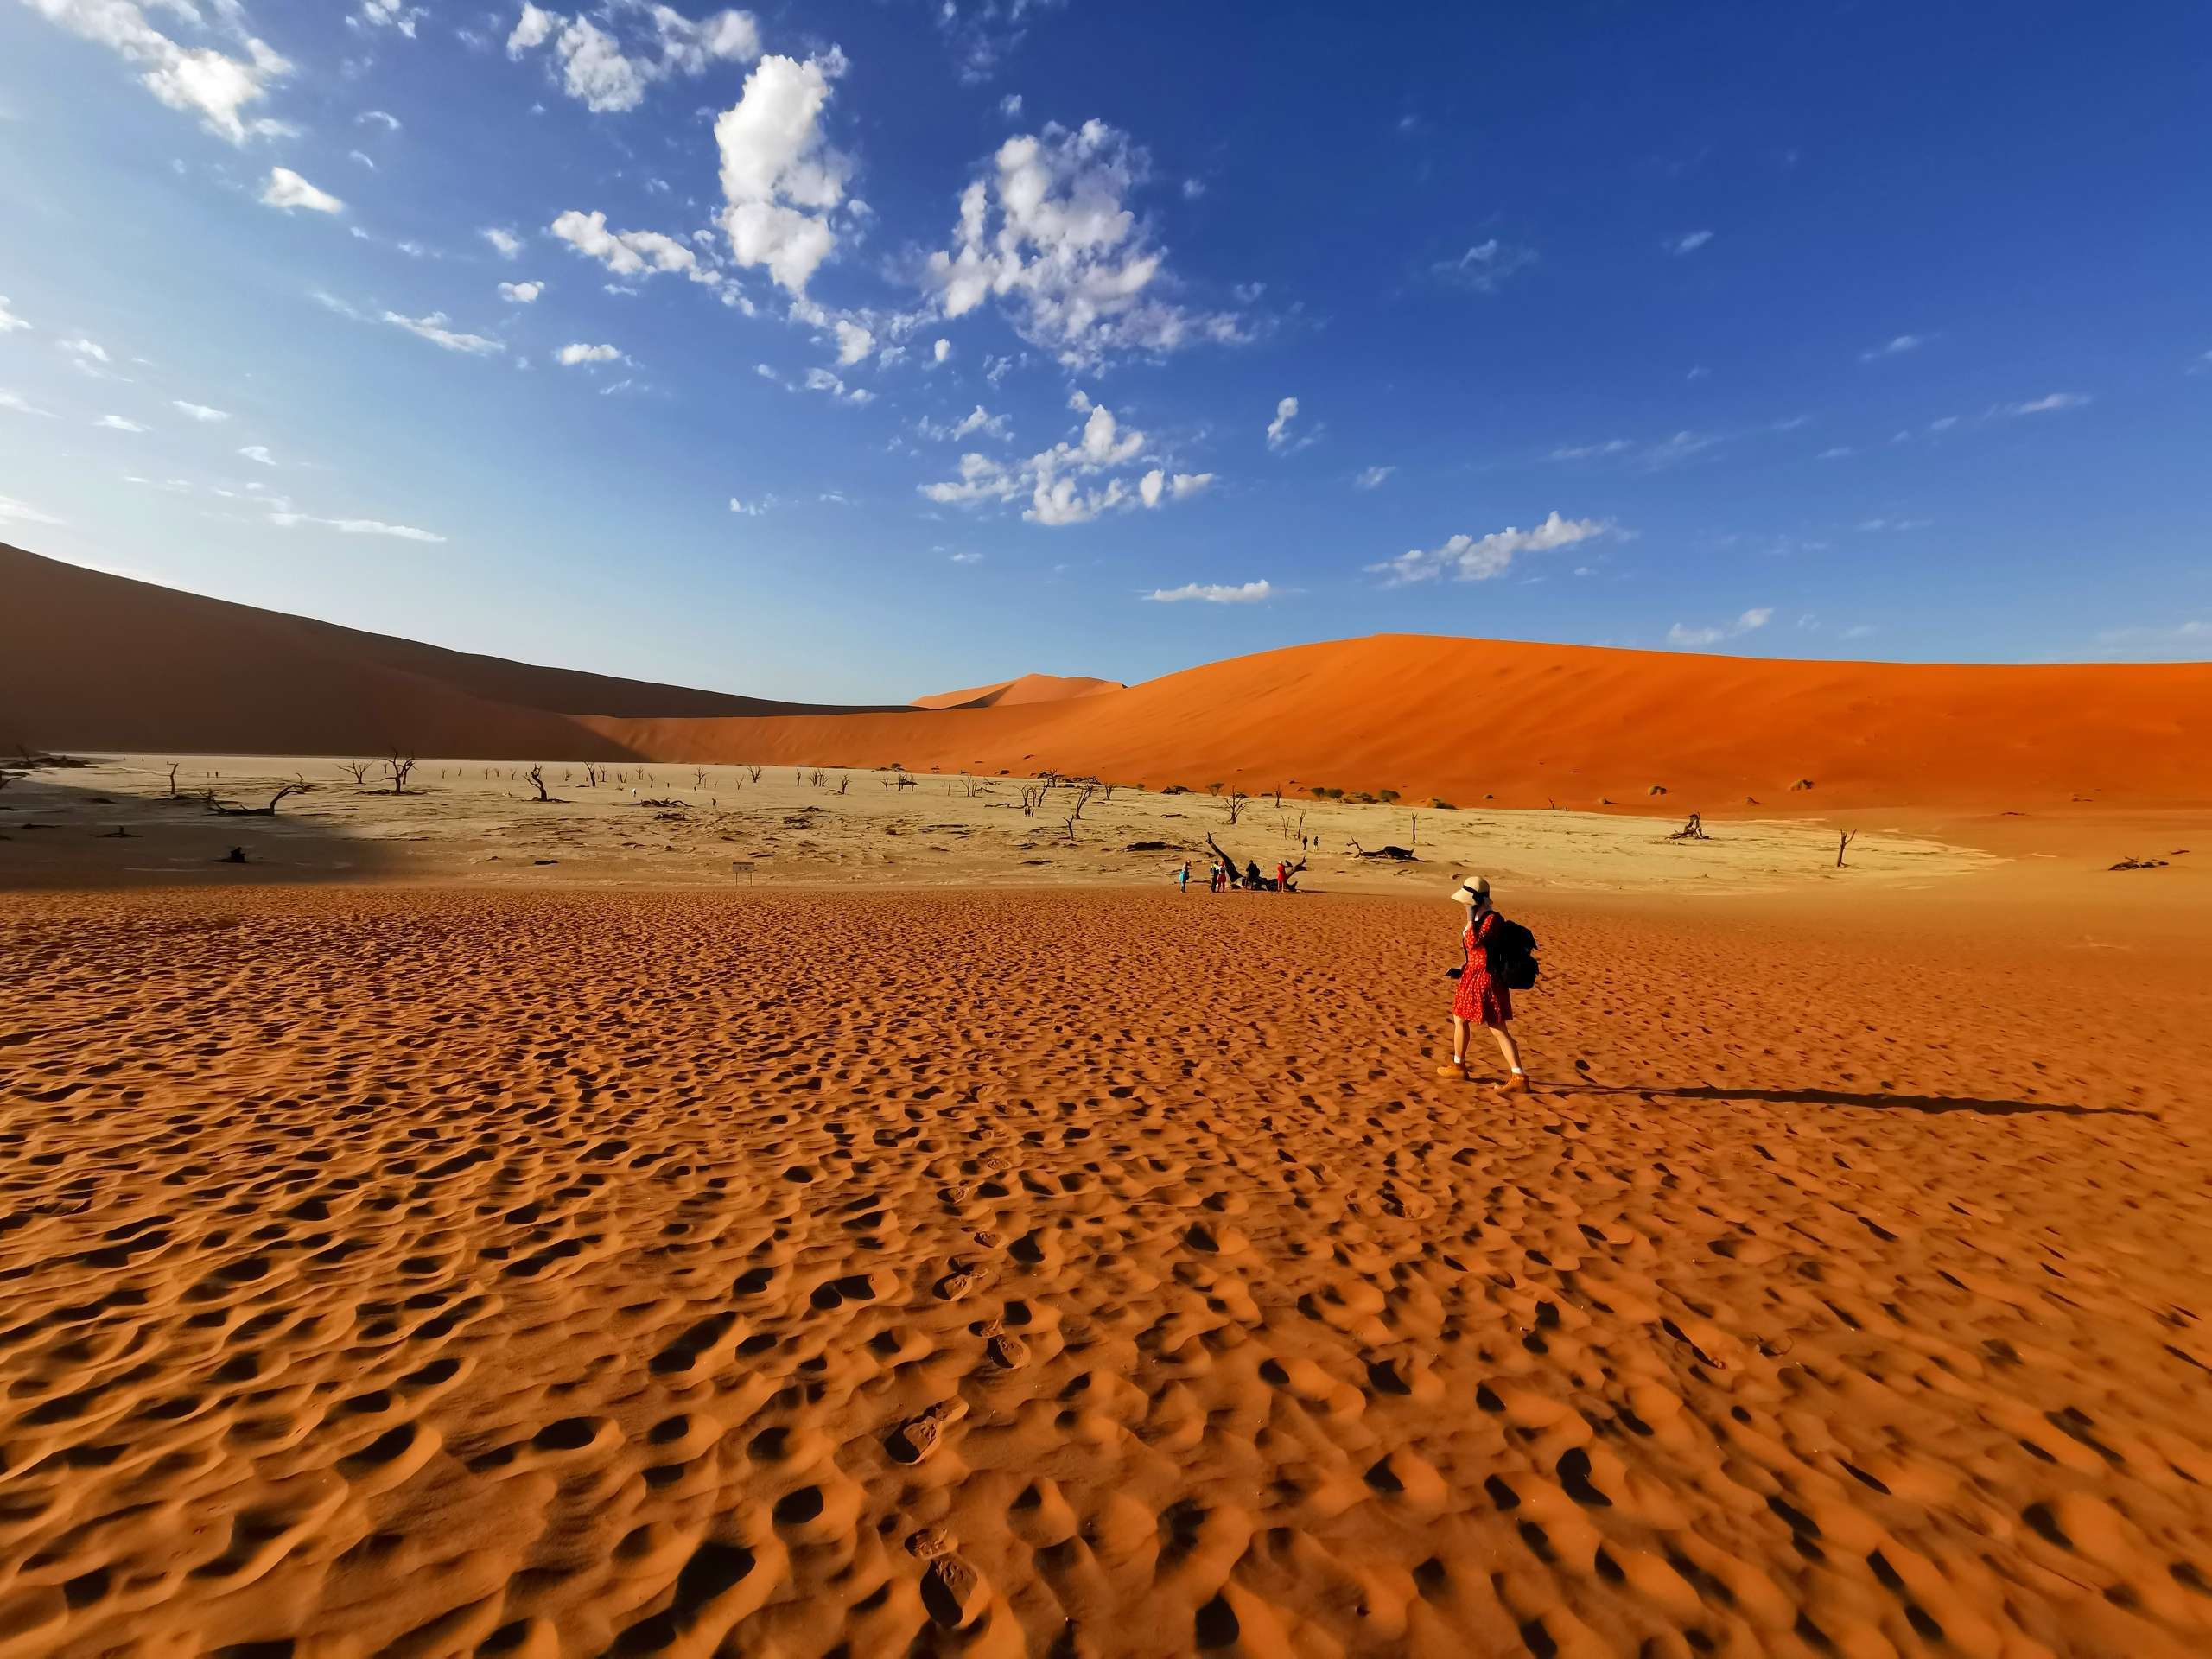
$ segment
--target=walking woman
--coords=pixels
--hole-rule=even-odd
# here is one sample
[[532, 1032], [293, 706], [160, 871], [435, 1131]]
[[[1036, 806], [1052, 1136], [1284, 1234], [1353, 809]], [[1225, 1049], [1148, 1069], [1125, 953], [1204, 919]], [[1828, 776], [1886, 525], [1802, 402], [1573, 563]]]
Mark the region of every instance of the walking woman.
[[1465, 956], [1451, 1011], [1453, 1028], [1452, 1060], [1437, 1068], [1440, 1077], [1465, 1078], [1471, 1028], [1478, 1024], [1489, 1029], [1510, 1071], [1507, 1079], [1494, 1086], [1502, 1092], [1525, 1093], [1530, 1090], [1510, 1026], [1512, 1014], [1510, 990], [1502, 974], [1494, 969], [1488, 945], [1501, 919], [1491, 903], [1490, 884], [1484, 876], [1466, 877], [1451, 895], [1453, 905], [1465, 906], [1466, 922], [1463, 936]]

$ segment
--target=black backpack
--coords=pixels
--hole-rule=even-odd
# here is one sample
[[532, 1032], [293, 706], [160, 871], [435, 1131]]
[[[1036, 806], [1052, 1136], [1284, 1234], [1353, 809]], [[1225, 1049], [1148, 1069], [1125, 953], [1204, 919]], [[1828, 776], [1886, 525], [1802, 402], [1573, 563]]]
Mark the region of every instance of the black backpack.
[[1523, 991], [1535, 988], [1540, 966], [1536, 958], [1537, 941], [1530, 930], [1500, 915], [1491, 931], [1486, 947], [1491, 969], [1509, 989]]

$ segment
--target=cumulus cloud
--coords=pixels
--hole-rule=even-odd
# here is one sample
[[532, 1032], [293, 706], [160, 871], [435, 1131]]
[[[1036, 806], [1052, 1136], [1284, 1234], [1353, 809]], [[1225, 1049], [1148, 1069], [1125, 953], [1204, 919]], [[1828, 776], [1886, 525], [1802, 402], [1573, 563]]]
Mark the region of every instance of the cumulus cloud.
[[266, 515], [270, 523], [285, 527], [308, 525], [330, 529], [346, 534], [386, 537], [428, 543], [444, 543], [448, 538], [442, 535], [410, 526], [364, 518], [337, 518], [320, 517], [288, 510], [271, 511]]
[[1702, 648], [1764, 628], [1771, 619], [1773, 613], [1770, 606], [1747, 609], [1732, 622], [1709, 626], [1693, 626], [1677, 623], [1669, 628], [1667, 637], [1668, 643], [1677, 647]]
[[385, 311], [380, 318], [383, 322], [405, 330], [448, 350], [471, 355], [486, 355], [502, 353], [506, 349], [503, 341], [471, 333], [455, 332], [447, 327], [448, 320], [444, 313], [435, 313], [424, 318], [410, 318], [395, 312]]
[[623, 112], [638, 107], [650, 85], [677, 74], [696, 77], [717, 62], [750, 60], [760, 54], [759, 30], [750, 13], [724, 10], [696, 22], [664, 5], [630, 0], [601, 10], [607, 29], [581, 15], [571, 18], [524, 2], [505, 43], [509, 57], [518, 60], [550, 42], [564, 92], [595, 113]]
[[272, 168], [258, 200], [264, 205], [287, 211], [303, 209], [326, 213], [341, 213], [345, 206], [340, 200], [316, 188], [292, 169], [279, 166]]
[[359, 10], [347, 19], [349, 26], [363, 29], [392, 28], [407, 39], [415, 39], [418, 23], [428, 13], [424, 8], [406, 6], [401, 0], [361, 0]]
[[827, 370], [817, 367], [808, 370], [804, 378], [804, 389], [827, 393], [835, 399], [858, 406], [874, 402], [875, 394], [864, 388], [849, 386], [841, 378]]
[[2093, 401], [2092, 395], [2069, 392], [2055, 392], [2036, 399], [1997, 406], [1991, 412], [1995, 415], [2016, 416], [2061, 411], [2079, 408]]
[[150, 429], [144, 425], [119, 415], [107, 414], [99, 417], [93, 424], [100, 428], [132, 434], [143, 434]]
[[931, 254], [924, 277], [947, 317], [960, 317], [994, 296], [1003, 303], [1017, 332], [1071, 367], [1093, 367], [1118, 352], [1165, 353], [1200, 340], [1237, 340], [1243, 332], [1233, 315], [1195, 314], [1162, 298], [1166, 257], [1127, 201], [1148, 176], [1149, 161], [1125, 134], [1095, 118], [1073, 131], [1049, 124], [1039, 133], [1010, 138], [997, 150], [988, 169], [963, 189], [951, 247]]
[[[286, 135], [294, 129], [271, 118], [246, 119], [241, 111], [265, 98], [272, 85], [290, 73], [292, 65], [258, 38], [243, 36], [239, 58], [207, 47], [187, 48], [156, 28], [137, 0], [27, 0], [32, 10], [52, 22], [105, 47], [140, 70], [140, 82], [168, 108], [198, 116], [205, 128], [238, 145], [254, 137]], [[151, 0], [156, 7], [197, 23], [200, 16], [188, 0]], [[236, 8], [224, 8], [228, 21], [238, 22]]]
[[623, 354], [618, 348], [607, 344], [572, 343], [563, 346], [556, 353], [556, 360], [564, 366], [622, 360]]
[[772, 280], [795, 296], [803, 296], [814, 272], [834, 251], [838, 238], [830, 216], [843, 200], [851, 163], [827, 143], [820, 122], [834, 81], [847, 67], [842, 53], [835, 49], [804, 62], [782, 55], [764, 56], [748, 74], [737, 103], [717, 117], [715, 130], [725, 203], [721, 220], [735, 262], [747, 268], [766, 268]]
[[172, 406], [195, 422], [205, 423], [219, 423], [232, 418], [227, 412], [206, 405], [182, 400], [172, 400]]
[[30, 325], [19, 316], [12, 313], [7, 297], [0, 295], [0, 334], [29, 328]]
[[1394, 465], [1374, 465], [1365, 468], [1353, 479], [1354, 487], [1363, 491], [1371, 491], [1380, 487], [1398, 468]]
[[1300, 404], [1296, 397], [1285, 397], [1279, 400], [1274, 417], [1266, 429], [1266, 442], [1270, 449], [1282, 449], [1292, 442], [1288, 427], [1299, 414]]
[[1528, 531], [1511, 526], [1478, 537], [1458, 533], [1433, 550], [1413, 550], [1392, 560], [1365, 567], [1370, 573], [1383, 575], [1390, 587], [1448, 576], [1459, 581], [1487, 580], [1503, 575], [1519, 553], [1554, 550], [1605, 535], [1612, 528], [1609, 523], [1594, 519], [1566, 520], [1555, 511]]
[[[934, 364], [944, 364], [950, 357], [952, 350], [950, 340], [940, 337], [932, 345], [931, 359]], [[4, 312], [4, 302], [0, 302], [0, 312]], [[2212, 360], [2212, 353], [2207, 353], [2208, 360]]]
[[1537, 262], [1539, 255], [1532, 247], [1506, 243], [1494, 237], [1473, 245], [1456, 257], [1437, 262], [1431, 268], [1433, 274], [1450, 283], [1486, 295], [1494, 293], [1514, 274]]
[[479, 232], [503, 258], [512, 259], [518, 255], [524, 245], [522, 238], [511, 229], [493, 226], [484, 228]]
[[503, 282], [499, 284], [498, 290], [501, 298], [511, 303], [528, 305], [534, 302], [543, 292], [545, 284], [538, 281], [525, 281], [520, 283]]
[[970, 507], [1027, 500], [1023, 518], [1046, 526], [1082, 524], [1112, 511], [1149, 508], [1198, 493], [1212, 481], [1211, 474], [1168, 474], [1156, 466], [1135, 479], [1122, 470], [1136, 462], [1149, 445], [1145, 432], [1122, 425], [1109, 409], [1077, 392], [1071, 404], [1086, 416], [1076, 437], [1015, 463], [1002, 462], [976, 451], [963, 454], [955, 479], [918, 486], [924, 497], [940, 505]]
[[1172, 603], [1191, 601], [1221, 604], [1259, 602], [1272, 597], [1275, 591], [1266, 579], [1236, 585], [1190, 583], [1176, 588], [1154, 590], [1142, 597], [1149, 602]]
[[1685, 255], [1696, 251], [1712, 240], [1714, 233], [1710, 230], [1700, 229], [1669, 238], [1666, 245], [1669, 251], [1676, 255]]
[[868, 328], [847, 319], [836, 319], [833, 325], [838, 342], [837, 363], [841, 365], [850, 365], [864, 360], [874, 347], [874, 334]]
[[550, 233], [583, 255], [596, 259], [616, 276], [632, 276], [658, 273], [680, 273], [696, 281], [714, 282], [713, 273], [703, 271], [695, 253], [682, 243], [661, 232], [647, 231], [608, 231], [604, 213], [569, 210], [559, 215], [549, 227]]
[[743, 516], [760, 516], [769, 510], [774, 500], [773, 496], [768, 496], [751, 503], [745, 502], [734, 496], [728, 499], [728, 510], [734, 514]]
[[274, 467], [276, 464], [269, 448], [256, 444], [241, 447], [238, 452], [240, 456], [258, 465]]

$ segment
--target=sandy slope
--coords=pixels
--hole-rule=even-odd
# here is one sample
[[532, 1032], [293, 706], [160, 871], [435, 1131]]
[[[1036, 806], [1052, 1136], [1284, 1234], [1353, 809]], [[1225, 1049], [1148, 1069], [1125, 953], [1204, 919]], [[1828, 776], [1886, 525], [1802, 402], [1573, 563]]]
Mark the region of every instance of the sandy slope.
[[1058, 701], [1125, 689], [1123, 683], [1090, 677], [1065, 677], [1028, 673], [1010, 680], [915, 698], [912, 705], [918, 709], [939, 710], [958, 708], [1005, 707]]
[[2202, 1653], [2212, 1642], [2212, 1452], [2206, 1426], [2211, 1033], [2205, 943], [2084, 951], [2034, 922], [1963, 941], [1894, 906], [1878, 918], [1540, 906], [1549, 988], [1522, 1001], [1539, 1097], [1508, 1102], [1430, 1075], [1450, 922], [1433, 906], [1061, 893], [775, 897], [325, 891], [0, 899], [0, 1024], [12, 1099], [0, 1136], [0, 1652], [579, 1653], [1036, 1654]]
[[2212, 664], [1999, 667], [1764, 661], [1414, 636], [1385, 636], [1291, 648], [1210, 664], [1120, 690], [978, 708], [838, 714], [475, 658], [176, 593], [0, 550], [0, 585], [18, 622], [0, 662], [0, 742], [135, 751], [382, 753], [396, 744], [420, 753], [559, 760], [626, 755], [671, 762], [808, 763], [1032, 774], [1046, 767], [1159, 786], [1226, 782], [1259, 793], [1284, 783], [1505, 806], [1801, 813], [1870, 807], [2033, 811], [2082, 800], [2113, 808], [2212, 804]]
[[0, 654], [0, 743], [92, 747], [159, 745], [239, 753], [387, 753], [396, 745], [416, 753], [519, 753], [572, 759], [620, 758], [628, 752], [575, 721], [576, 714], [717, 715], [809, 713], [805, 706], [658, 685], [465, 653], [224, 601], [90, 570], [0, 544], [0, 589], [10, 620], [7, 650]]

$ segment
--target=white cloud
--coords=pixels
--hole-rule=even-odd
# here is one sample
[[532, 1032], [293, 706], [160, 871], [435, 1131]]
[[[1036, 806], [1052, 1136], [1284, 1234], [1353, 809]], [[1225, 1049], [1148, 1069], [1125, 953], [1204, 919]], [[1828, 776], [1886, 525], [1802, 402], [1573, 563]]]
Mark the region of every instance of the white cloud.
[[503, 282], [499, 284], [498, 290], [501, 298], [508, 302], [524, 305], [534, 303], [543, 290], [544, 283], [539, 281], [525, 281], [520, 283]]
[[484, 227], [480, 233], [496, 251], [503, 258], [512, 259], [518, 255], [524, 245], [522, 238], [510, 228], [496, 227]]
[[[938, 338], [932, 346], [931, 361], [936, 364], [942, 364], [948, 360], [951, 353], [952, 348], [949, 339]], [[2208, 360], [2212, 360], [2212, 353], [2208, 353]]]
[[51, 418], [51, 412], [35, 406], [12, 390], [0, 388], [0, 408], [21, 414]]
[[273, 167], [258, 200], [264, 205], [287, 211], [302, 208], [323, 213], [335, 213], [344, 211], [342, 200], [316, 188], [290, 168]]
[[348, 157], [373, 171], [378, 170], [375, 162], [369, 156], [359, 149], [354, 149], [348, 152]]
[[1856, 452], [1849, 446], [1834, 446], [1821, 452], [1816, 458], [1823, 460], [1834, 460], [1852, 457]]
[[837, 363], [842, 366], [850, 365], [864, 360], [874, 348], [875, 338], [870, 329], [842, 318], [835, 321], [834, 328], [838, 342]]
[[627, 41], [583, 16], [569, 18], [525, 2], [506, 41], [507, 55], [516, 60], [550, 41], [566, 93], [597, 113], [623, 112], [638, 107], [650, 85], [676, 74], [697, 76], [717, 62], [750, 60], [760, 54], [758, 29], [750, 14], [727, 10], [695, 22], [666, 6], [634, 0], [602, 9], [601, 18], [630, 37]]
[[772, 495], [749, 504], [742, 501], [738, 498], [734, 496], [728, 499], [728, 510], [734, 514], [743, 516], [760, 516], [768, 511], [775, 500]]
[[585, 255], [596, 259], [618, 276], [638, 276], [650, 271], [693, 273], [699, 268], [696, 257], [690, 249], [667, 235], [655, 232], [609, 232], [603, 212], [588, 213], [569, 210], [563, 213], [549, 227], [550, 233]]
[[1694, 382], [1710, 377], [1711, 370], [1707, 365], [1698, 365], [1691, 367], [1686, 377], [1687, 381]]
[[952, 247], [930, 255], [924, 278], [948, 317], [960, 317], [995, 296], [1006, 304], [1017, 333], [1071, 367], [1092, 368], [1116, 352], [1164, 353], [1201, 340], [1230, 341], [1243, 336], [1233, 315], [1194, 314], [1155, 296], [1166, 259], [1126, 200], [1148, 175], [1148, 158], [1124, 133], [1094, 119], [1073, 132], [1049, 124], [1038, 134], [1012, 137], [999, 148], [988, 170], [963, 189]]
[[1265, 579], [1236, 585], [1190, 583], [1173, 589], [1157, 589], [1141, 597], [1151, 602], [1171, 603], [1191, 601], [1222, 604], [1259, 602], [1272, 597], [1275, 591]]
[[23, 502], [10, 496], [0, 494], [0, 523], [12, 522], [54, 526], [61, 525], [65, 521], [36, 509]]
[[1020, 93], [1006, 94], [1000, 101], [999, 109], [1002, 117], [1010, 120], [1019, 118], [1023, 110], [1023, 99]]
[[29, 328], [31, 325], [11, 312], [6, 296], [0, 296], [0, 334]]
[[237, 453], [242, 457], [260, 465], [272, 467], [277, 465], [267, 446], [257, 445], [243, 446]]
[[83, 336], [55, 342], [59, 349], [80, 359], [106, 365], [111, 361], [109, 353], [99, 344]]
[[764, 56], [747, 75], [738, 103], [718, 116], [715, 128], [725, 202], [721, 220], [735, 262], [747, 268], [765, 268], [776, 283], [795, 296], [803, 296], [812, 274], [834, 251], [838, 238], [830, 216], [843, 200], [851, 163], [826, 143], [820, 122], [834, 80], [846, 67], [842, 54], [833, 48], [826, 55], [800, 62], [785, 55]]
[[1995, 415], [2014, 416], [2062, 411], [2081, 407], [2093, 401], [2093, 395], [2068, 392], [2055, 392], [2037, 399], [1998, 406], [1990, 412]]
[[1669, 251], [1678, 255], [1686, 255], [1701, 248], [1712, 240], [1714, 233], [1709, 230], [1697, 230], [1670, 238], [1666, 245]]
[[950, 556], [950, 562], [958, 565], [971, 565], [982, 562], [984, 555], [971, 551], [953, 552]]
[[227, 412], [205, 405], [183, 400], [173, 400], [171, 406], [194, 421], [204, 423], [219, 423], [232, 418]]
[[1859, 355], [1861, 361], [1872, 361], [1885, 358], [1905, 354], [1918, 349], [1926, 343], [1924, 337], [1908, 334], [1896, 336], [1883, 345], [1860, 352]]
[[1677, 622], [1670, 627], [1667, 636], [1668, 643], [1677, 647], [1698, 648], [1713, 645], [1764, 627], [1771, 619], [1774, 611], [1770, 606], [1746, 609], [1732, 623], [1693, 627]]
[[415, 39], [419, 21], [429, 13], [423, 7], [408, 7], [400, 0], [362, 0], [358, 11], [347, 20], [351, 26], [365, 29], [392, 28], [407, 39]]
[[1270, 449], [1282, 449], [1290, 441], [1288, 430], [1290, 423], [1297, 416], [1300, 406], [1296, 397], [1285, 397], [1279, 400], [1274, 417], [1266, 429], [1266, 442]]
[[429, 543], [444, 543], [447, 537], [416, 528], [365, 518], [334, 518], [319, 517], [287, 510], [269, 512], [269, 523], [289, 528], [305, 524], [331, 529], [346, 534], [380, 536]]
[[[32, 10], [54, 23], [108, 48], [143, 71], [139, 80], [162, 105], [182, 112], [197, 114], [206, 128], [237, 145], [251, 137], [289, 134], [293, 129], [271, 118], [245, 119], [240, 111], [266, 97], [271, 85], [290, 73], [292, 65], [260, 40], [240, 33], [243, 58], [204, 47], [187, 48], [155, 28], [137, 0], [27, 0]], [[195, 23], [202, 20], [188, 0], [152, 0], [155, 4]], [[219, 8], [234, 24], [242, 21], [233, 8]]]
[[850, 387], [839, 377], [827, 370], [817, 367], [808, 370], [803, 381], [805, 389], [825, 392], [836, 399], [855, 405], [864, 405], [874, 400], [874, 393], [864, 388]]
[[100, 417], [93, 423], [99, 428], [132, 434], [143, 434], [150, 429], [143, 424], [116, 414], [105, 414]]
[[575, 343], [562, 346], [556, 354], [556, 359], [563, 366], [573, 366], [582, 364], [607, 362], [621, 360], [623, 355], [617, 347], [605, 344], [594, 345]]
[[359, 124], [380, 124], [388, 132], [400, 130], [402, 124], [397, 117], [380, 109], [372, 109], [361, 112], [356, 118]]
[[1459, 533], [1433, 550], [1413, 550], [1392, 560], [1365, 567], [1370, 573], [1384, 575], [1388, 586], [1396, 586], [1450, 575], [1459, 581], [1488, 580], [1505, 575], [1516, 554], [1554, 550], [1604, 535], [1613, 528], [1608, 522], [1593, 519], [1567, 520], [1555, 512], [1526, 531], [1513, 526], [1478, 537]]
[[958, 441], [978, 432], [1000, 440], [1009, 440], [1013, 435], [1007, 417], [1001, 414], [992, 414], [977, 404], [968, 415], [953, 423], [936, 423], [925, 417], [917, 423], [917, 430], [922, 436], [937, 441]]
[[1506, 243], [1494, 237], [1470, 246], [1464, 253], [1453, 258], [1437, 262], [1431, 268], [1433, 274], [1448, 281], [1486, 295], [1496, 292], [1510, 276], [1537, 262], [1539, 256], [1532, 247]]
[[1012, 503], [1027, 496], [1026, 519], [1052, 527], [1084, 523], [1110, 511], [1156, 505], [1164, 495], [1178, 499], [1206, 487], [1212, 474], [1166, 474], [1157, 467], [1141, 478], [1107, 475], [1137, 461], [1147, 447], [1144, 432], [1121, 426], [1110, 410], [1077, 391], [1070, 404], [1086, 416], [1077, 436], [1019, 462], [1007, 463], [974, 451], [963, 455], [956, 479], [919, 486], [923, 496], [940, 505], [967, 506]]
[[423, 319], [410, 318], [389, 310], [382, 314], [381, 321], [404, 329], [447, 350], [476, 355], [501, 353], [506, 349], [503, 341], [474, 334], [454, 332], [445, 327], [448, 321], [444, 313], [435, 313]]
[[1906, 518], [1895, 519], [1876, 517], [1861, 521], [1857, 527], [1861, 531], [1873, 533], [1887, 531], [1897, 532], [1908, 532], [1929, 527], [1934, 523], [1931, 519]]
[[1379, 487], [1398, 469], [1395, 465], [1374, 465], [1367, 467], [1356, 476], [1353, 481], [1355, 488], [1363, 491], [1371, 491]]

